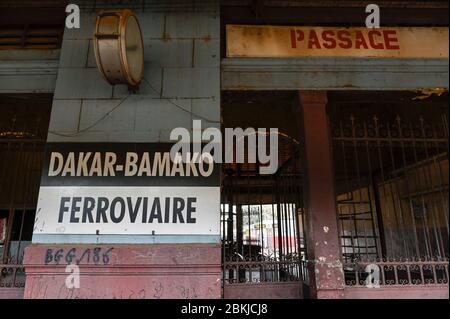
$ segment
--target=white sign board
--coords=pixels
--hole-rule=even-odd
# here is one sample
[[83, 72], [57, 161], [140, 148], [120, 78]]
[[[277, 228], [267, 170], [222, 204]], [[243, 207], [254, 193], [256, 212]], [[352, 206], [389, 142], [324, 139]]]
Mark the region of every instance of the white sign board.
[[109, 234], [150, 235], [220, 235], [220, 191], [218, 166], [214, 164], [214, 168], [199, 170], [191, 165], [183, 167], [170, 161], [168, 144], [101, 144], [97, 143], [79, 144], [70, 143], [66, 144], [53, 143], [48, 145], [38, 201], [34, 234], [80, 234], [103, 235]]

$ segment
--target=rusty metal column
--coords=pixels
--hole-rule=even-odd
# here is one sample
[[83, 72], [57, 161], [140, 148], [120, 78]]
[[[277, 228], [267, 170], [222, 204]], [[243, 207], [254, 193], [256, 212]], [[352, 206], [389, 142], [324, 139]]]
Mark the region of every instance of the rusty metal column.
[[341, 258], [334, 186], [332, 153], [331, 148], [331, 143], [326, 111], [327, 98], [326, 91], [299, 91], [300, 108], [303, 115], [303, 133], [304, 131], [306, 176], [304, 193], [307, 210], [307, 244], [309, 264], [311, 270], [310, 276], [311, 298], [343, 298], [344, 279]]

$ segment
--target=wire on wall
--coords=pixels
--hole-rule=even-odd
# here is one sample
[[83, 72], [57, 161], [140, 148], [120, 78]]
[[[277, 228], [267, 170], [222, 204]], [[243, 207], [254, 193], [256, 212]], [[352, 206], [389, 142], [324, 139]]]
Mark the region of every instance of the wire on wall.
[[[74, 137], [82, 134], [86, 132], [95, 127], [105, 119], [117, 109], [129, 98], [131, 94], [129, 92], [124, 98], [120, 100], [118, 104], [116, 105], [110, 110], [103, 115], [92, 124], [76, 132], [72, 133], [64, 134], [66, 133], [60, 133], [52, 130], [48, 132], [57, 136], [70, 137]], [[210, 123], [215, 123], [219, 125], [220, 121], [211, 120], [186, 109], [180, 105], [174, 102], [168, 98], [162, 98], [162, 100], [165, 100], [182, 111], [187, 113], [195, 117]], [[149, 82], [144, 76], [143, 80], [154, 92], [159, 93]]]
[[[171, 100], [172, 99], [166, 98], [162, 98], [162, 99], [167, 101], [176, 107], [185, 112], [191, 115], [208, 122], [211, 123], [220, 123], [220, 121], [217, 121], [206, 118], [200, 115], [188, 110], [176, 103]], [[145, 77], [143, 79], [147, 84], [154, 92], [159, 94], [159, 91], [154, 88]]]

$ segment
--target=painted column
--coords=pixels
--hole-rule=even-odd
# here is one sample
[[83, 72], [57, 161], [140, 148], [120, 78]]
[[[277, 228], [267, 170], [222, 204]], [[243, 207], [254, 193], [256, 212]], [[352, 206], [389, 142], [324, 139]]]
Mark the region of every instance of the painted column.
[[[184, 6], [169, 3], [156, 6], [148, 4], [134, 10], [139, 22], [144, 40], [145, 78], [136, 94], [129, 95], [126, 85], [111, 86], [103, 80], [96, 67], [93, 49], [93, 27], [97, 16], [95, 4], [85, 5], [81, 12], [81, 29], [65, 29], [62, 46], [47, 142], [47, 157], [42, 179], [32, 244], [26, 249], [24, 264], [27, 274], [25, 298], [221, 298], [220, 201], [220, 181], [216, 177], [210, 185], [201, 177], [168, 176], [124, 176], [124, 163], [127, 152], [140, 153], [150, 150], [150, 157], [172, 142], [169, 135], [174, 128], [185, 128], [191, 133], [196, 130], [192, 120], [201, 119], [202, 130], [208, 127], [220, 128], [220, 22], [218, 1], [212, 1], [206, 6], [196, 7], [193, 2]], [[49, 176], [48, 171], [49, 153], [54, 150], [61, 153], [65, 161], [71, 152], [100, 152], [102, 159], [108, 151], [118, 156], [115, 176]], [[168, 196], [184, 208], [182, 217], [163, 217], [153, 213], [154, 197], [160, 197], [162, 206]], [[115, 215], [99, 213], [97, 208], [109, 201], [110, 208], [117, 197]], [[197, 223], [184, 215], [192, 197], [198, 198], [193, 216]], [[79, 289], [68, 276], [70, 271], [78, 270], [67, 265], [79, 265]], [[146, 197], [148, 201], [146, 214], [142, 209]], [[84, 214], [86, 208], [97, 215]], [[111, 5], [114, 9], [127, 6]], [[124, 210], [122, 215], [122, 204], [129, 206]], [[131, 203], [137, 210], [129, 209]]]
[[308, 254], [311, 283], [311, 293], [313, 298], [342, 298], [344, 278], [342, 268], [340, 246], [339, 242], [334, 185], [333, 162], [332, 158], [331, 143], [326, 111], [327, 98], [326, 91], [299, 91], [299, 100], [303, 116], [303, 123], [305, 147], [306, 180], [305, 191], [305, 202], [307, 209], [307, 234], [308, 238], [307, 243]]

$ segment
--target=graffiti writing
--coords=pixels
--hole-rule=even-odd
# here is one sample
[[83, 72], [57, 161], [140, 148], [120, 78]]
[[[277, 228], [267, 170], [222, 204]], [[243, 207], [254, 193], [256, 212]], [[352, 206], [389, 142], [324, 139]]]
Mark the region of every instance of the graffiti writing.
[[74, 264], [78, 265], [82, 262], [89, 263], [108, 265], [110, 261], [109, 253], [112, 251], [113, 247], [107, 249], [103, 249], [100, 247], [89, 248], [82, 250], [78, 250], [74, 247], [67, 250], [61, 249], [56, 250], [52, 249], [47, 249], [44, 259], [45, 265], [52, 264], [52, 263], [57, 265], [62, 264]]

